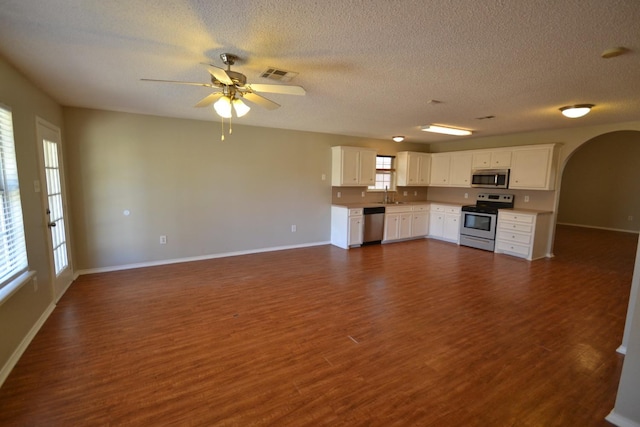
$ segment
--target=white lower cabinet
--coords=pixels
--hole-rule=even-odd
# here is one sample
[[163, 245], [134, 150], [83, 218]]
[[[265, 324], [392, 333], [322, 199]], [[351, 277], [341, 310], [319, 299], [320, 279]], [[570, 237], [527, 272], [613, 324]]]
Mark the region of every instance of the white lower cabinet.
[[360, 216], [349, 216], [349, 235], [348, 244], [349, 246], [360, 245], [363, 243], [363, 232], [364, 218], [361, 214]]
[[431, 204], [430, 208], [429, 231], [429, 237], [452, 242], [455, 243], [459, 243], [459, 233], [461, 208], [458, 206], [439, 204]]
[[349, 208], [341, 206], [332, 206], [331, 211], [331, 244], [342, 248], [347, 249], [352, 246], [361, 246], [363, 239], [363, 230], [364, 220], [362, 208]]
[[426, 204], [422, 205], [411, 205], [387, 206], [385, 216], [384, 241], [386, 242], [426, 236], [428, 232], [428, 227], [429, 205]]
[[413, 208], [411, 224], [411, 237], [424, 237], [428, 235], [429, 225], [429, 205], [414, 205]]
[[500, 210], [498, 216], [496, 240], [495, 253], [503, 253], [523, 258], [528, 260], [532, 260], [545, 257], [548, 253], [548, 245], [550, 236], [551, 212], [528, 212], [509, 210]]

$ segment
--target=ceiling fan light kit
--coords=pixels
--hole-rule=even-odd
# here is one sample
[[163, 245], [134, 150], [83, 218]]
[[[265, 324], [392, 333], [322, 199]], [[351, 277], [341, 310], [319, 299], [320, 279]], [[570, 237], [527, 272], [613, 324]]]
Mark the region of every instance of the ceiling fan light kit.
[[403, 136], [394, 136], [393, 135], [392, 140], [399, 143], [400, 142], [404, 141], [405, 137]]
[[593, 108], [595, 104], [576, 104], [578, 105], [568, 106], [562, 107], [559, 109], [564, 116], [570, 118], [579, 118], [584, 116], [590, 112], [591, 108]]
[[[212, 83], [183, 82], [179, 81], [147, 79], [141, 80], [148, 81], [202, 86], [220, 90], [208, 95], [197, 103], [194, 107], [207, 107], [212, 104], [215, 111], [221, 118], [231, 119], [234, 110], [237, 117], [243, 117], [250, 111], [250, 107], [244, 103], [241, 98], [269, 110], [280, 108], [279, 104], [260, 95], [256, 92], [261, 92], [290, 95], [306, 95], [305, 89], [300, 86], [276, 84], [248, 84], [246, 76], [239, 72], [233, 71], [229, 68], [238, 60], [238, 56], [228, 53], [222, 53], [220, 57], [223, 63], [228, 66], [226, 70], [211, 64], [206, 63]], [[287, 72], [294, 75], [298, 73]]]
[[437, 125], [430, 124], [432, 125], [425, 125], [421, 126], [421, 130], [424, 131], [443, 134], [457, 136], [467, 136], [472, 134], [472, 131], [464, 129], [447, 126]]

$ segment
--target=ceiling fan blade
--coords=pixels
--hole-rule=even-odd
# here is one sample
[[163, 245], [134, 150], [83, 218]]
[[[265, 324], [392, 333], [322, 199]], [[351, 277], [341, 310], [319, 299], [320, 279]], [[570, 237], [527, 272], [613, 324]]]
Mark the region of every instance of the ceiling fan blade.
[[248, 84], [249, 88], [254, 91], [280, 94], [297, 95], [305, 95], [306, 93], [305, 89], [300, 86], [286, 85], [264, 84]]
[[274, 102], [255, 93], [248, 92], [243, 95], [243, 98], [258, 105], [268, 109], [272, 110], [276, 109], [280, 107], [280, 105]]
[[165, 80], [147, 79], [143, 79], [145, 78], [139, 80], [144, 81], [155, 82], [170, 83], [188, 85], [200, 86], [207, 87], [215, 87], [210, 83], [186, 82], [182, 81]]
[[194, 107], [206, 107], [212, 104], [218, 99], [224, 95], [222, 92], [216, 92], [207, 96], [198, 102]]
[[225, 85], [234, 85], [233, 81], [231, 79], [228, 75], [226, 71], [223, 69], [215, 66], [209, 65], [208, 71], [213, 77]]

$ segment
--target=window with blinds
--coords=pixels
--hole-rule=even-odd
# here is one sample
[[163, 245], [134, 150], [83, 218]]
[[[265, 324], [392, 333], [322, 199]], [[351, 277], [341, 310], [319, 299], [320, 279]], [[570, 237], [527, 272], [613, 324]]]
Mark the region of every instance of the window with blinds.
[[0, 104], [0, 202], [1, 206], [0, 219], [0, 289], [18, 275], [27, 270], [28, 264], [26, 250], [17, 168], [11, 110]]

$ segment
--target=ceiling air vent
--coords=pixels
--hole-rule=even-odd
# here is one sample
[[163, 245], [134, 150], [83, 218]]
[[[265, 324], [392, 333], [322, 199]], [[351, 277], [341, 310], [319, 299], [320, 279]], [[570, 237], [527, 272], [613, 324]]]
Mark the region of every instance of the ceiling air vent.
[[266, 70], [260, 74], [261, 77], [270, 79], [285, 82], [289, 82], [299, 74], [296, 72], [289, 71], [278, 69], [274, 67], [271, 67]]

